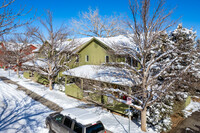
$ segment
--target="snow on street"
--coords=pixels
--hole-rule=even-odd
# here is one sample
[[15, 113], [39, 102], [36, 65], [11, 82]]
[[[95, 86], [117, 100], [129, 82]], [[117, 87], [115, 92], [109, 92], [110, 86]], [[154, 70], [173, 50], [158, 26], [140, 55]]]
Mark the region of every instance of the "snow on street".
[[[27, 117], [21, 121], [20, 120], [16, 126], [20, 126], [24, 128], [23, 130], [27, 130], [31, 132], [35, 132], [36, 130], [42, 132], [44, 132], [48, 129], [44, 129], [45, 121], [44, 123], [45, 118], [51, 111], [42, 105], [34, 101], [29, 98], [27, 98], [27, 96], [21, 92], [17, 92], [12, 85], [7, 85], [1, 81], [0, 84], [2, 90], [0, 90], [1, 95], [10, 95], [11, 98], [14, 98], [20, 100], [18, 101], [21, 105], [21, 109], [26, 110], [24, 114], [27, 115], [31, 115], [31, 118]], [[23, 78], [23, 75], [19, 79], [17, 76], [15, 72], [13, 71], [5, 71], [2, 69], [0, 69], [0, 76], [3, 76], [8, 78], [14, 81], [32, 91], [53, 102], [58, 104], [58, 105], [64, 109], [72, 108], [75, 107], [80, 106], [84, 106], [86, 103], [83, 102], [67, 96], [64, 93], [57, 90], [51, 90], [50, 92], [49, 88], [34, 82], [28, 79]], [[107, 129], [115, 133], [127, 133], [128, 131], [128, 119], [121, 116], [115, 115], [99, 107], [91, 107], [87, 108], [84, 108], [99, 115], [106, 129]], [[131, 122], [131, 133], [142, 133], [140, 126], [133, 122]], [[155, 132], [151, 129], [149, 129], [148, 133], [151, 133]], [[9, 123], [11, 127], [14, 127], [13, 123]], [[7, 90], [8, 86], [12, 89]], [[19, 116], [19, 118], [24, 117], [24, 116]], [[20, 101], [21, 98], [23, 102]], [[14, 106], [15, 104], [11, 102]], [[33, 116], [32, 118], [32, 114], [33, 112]], [[11, 108], [10, 105], [9, 108]]]
[[47, 133], [48, 131], [45, 127], [45, 119], [52, 111], [38, 102], [35, 101], [29, 97], [23, 92], [18, 90], [16, 90], [17, 86], [12, 84], [7, 84], [0, 80], [0, 132], [7, 133], [25, 132], [28, 133]]

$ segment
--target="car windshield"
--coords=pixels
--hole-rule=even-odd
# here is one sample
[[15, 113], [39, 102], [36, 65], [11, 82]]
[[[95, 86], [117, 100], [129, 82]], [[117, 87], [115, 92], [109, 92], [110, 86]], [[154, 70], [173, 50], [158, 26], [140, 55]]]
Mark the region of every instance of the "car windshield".
[[100, 123], [96, 124], [86, 128], [86, 133], [98, 133], [100, 131], [104, 130], [104, 128], [102, 124], [103, 123]]

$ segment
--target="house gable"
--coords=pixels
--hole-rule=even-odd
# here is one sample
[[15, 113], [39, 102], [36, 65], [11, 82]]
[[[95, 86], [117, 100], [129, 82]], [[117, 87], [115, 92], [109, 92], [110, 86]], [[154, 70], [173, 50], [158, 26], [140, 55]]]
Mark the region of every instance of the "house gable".
[[[89, 64], [98, 65], [102, 63], [105, 63], [106, 59], [106, 56], [110, 56], [109, 53], [110, 48], [103, 43], [98, 40], [94, 38], [92, 39], [88, 42], [82, 46], [82, 48], [76, 53], [78, 53], [80, 62], [79, 63], [80, 66], [83, 65]], [[111, 62], [111, 59], [110, 60]]]

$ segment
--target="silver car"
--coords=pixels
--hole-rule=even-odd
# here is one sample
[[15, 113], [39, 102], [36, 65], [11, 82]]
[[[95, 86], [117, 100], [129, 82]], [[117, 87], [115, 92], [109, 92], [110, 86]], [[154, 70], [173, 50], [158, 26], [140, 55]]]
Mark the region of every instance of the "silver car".
[[70, 108], [72, 109], [65, 110], [61, 112], [58, 112], [50, 114], [46, 119], [46, 125], [49, 129], [50, 132], [63, 133], [106, 133], [106, 131], [102, 123], [96, 114], [90, 112], [83, 109], [77, 108]]

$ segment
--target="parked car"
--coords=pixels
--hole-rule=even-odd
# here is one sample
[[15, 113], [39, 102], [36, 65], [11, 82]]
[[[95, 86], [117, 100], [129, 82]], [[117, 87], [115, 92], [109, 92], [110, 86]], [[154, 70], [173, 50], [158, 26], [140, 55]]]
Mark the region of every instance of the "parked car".
[[99, 117], [94, 113], [92, 113], [86, 110], [78, 108], [71, 108], [69, 109], [61, 111], [63, 112], [58, 112], [50, 114], [46, 119], [46, 125], [49, 129], [50, 132], [63, 133], [106, 133], [106, 131]]

